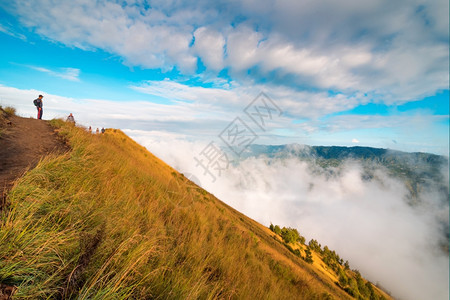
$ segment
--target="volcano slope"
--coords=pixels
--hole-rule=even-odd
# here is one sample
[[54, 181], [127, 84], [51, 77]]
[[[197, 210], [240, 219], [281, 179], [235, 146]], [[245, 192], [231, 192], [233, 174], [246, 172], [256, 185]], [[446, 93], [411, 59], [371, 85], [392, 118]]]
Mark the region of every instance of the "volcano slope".
[[20, 178], [8, 195], [9, 207], [2, 211], [0, 233], [0, 283], [16, 287], [15, 299], [29, 298], [86, 299], [353, 299], [336, 282], [313, 265], [307, 263], [289, 251], [269, 229], [233, 209], [193, 183], [123, 134], [120, 130], [108, 129], [105, 134], [93, 135], [81, 128], [72, 126], [60, 120], [52, 120], [52, 124], [71, 147], [71, 152], [45, 158], [33, 169]]

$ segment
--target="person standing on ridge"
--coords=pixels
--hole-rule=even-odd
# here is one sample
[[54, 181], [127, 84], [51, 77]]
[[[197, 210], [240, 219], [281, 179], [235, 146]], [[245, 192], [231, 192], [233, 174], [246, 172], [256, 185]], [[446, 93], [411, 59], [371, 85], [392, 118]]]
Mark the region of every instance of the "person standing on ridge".
[[75, 120], [73, 114], [71, 113], [70, 112], [69, 116], [68, 116], [66, 121], [71, 123], [75, 124]]
[[33, 102], [36, 107], [38, 112], [37, 113], [37, 119], [42, 119], [43, 111], [43, 100], [42, 102], [43, 96], [41, 95], [39, 95], [37, 99], [33, 100]]

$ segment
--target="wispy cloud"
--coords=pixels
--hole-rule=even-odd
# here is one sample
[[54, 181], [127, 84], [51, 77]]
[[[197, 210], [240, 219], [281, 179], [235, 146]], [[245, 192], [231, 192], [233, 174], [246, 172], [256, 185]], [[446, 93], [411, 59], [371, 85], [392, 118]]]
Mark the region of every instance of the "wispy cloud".
[[162, 81], [146, 81], [138, 85], [134, 85], [130, 86], [133, 90], [165, 98], [174, 101], [194, 101], [198, 103], [221, 103], [225, 105], [231, 103], [235, 103], [239, 101], [239, 91], [235, 89], [207, 88], [200, 86], [192, 86], [166, 79]]
[[30, 68], [37, 71], [49, 74], [49, 75], [72, 81], [80, 81], [79, 77], [80, 73], [80, 70], [76, 68], [60, 68], [57, 70], [51, 70], [43, 67], [33, 66], [27, 66]]
[[177, 101], [176, 103], [167, 105], [141, 101], [120, 102], [102, 99], [78, 99], [49, 94], [38, 90], [24, 90], [0, 85], [0, 94], [3, 103], [15, 106], [20, 114], [31, 116], [35, 115], [35, 109], [31, 101], [40, 94], [44, 94], [44, 104], [46, 111], [46, 118], [64, 117], [72, 112], [79, 123], [87, 125], [97, 125], [103, 127], [112, 127], [124, 129], [165, 131], [182, 134], [200, 139], [208, 138], [208, 136], [217, 134], [221, 128], [232, 120], [223, 111], [213, 111], [209, 106], [183, 101]]
[[171, 80], [165, 80], [161, 81], [146, 81], [139, 84], [130, 86], [133, 90], [157, 96], [174, 101], [191, 101], [199, 104], [201, 103], [210, 105], [211, 110], [218, 109], [225, 111], [231, 114], [235, 114], [243, 109], [262, 91], [269, 95], [282, 109], [291, 118], [300, 118], [317, 119], [325, 115], [345, 111], [351, 109], [360, 104], [368, 101], [364, 95], [356, 94], [347, 95], [343, 94], [331, 95], [326, 92], [316, 92], [302, 91], [286, 86], [279, 86], [271, 84], [225, 84], [224, 87], [212, 87], [207, 88], [199, 86], [193, 86]]
[[[134, 130], [149, 130], [180, 134], [191, 140], [205, 141], [215, 138], [236, 117], [246, 118], [243, 110], [261, 90], [246, 89], [241, 87], [229, 90], [215, 89], [210, 90], [200, 87], [189, 87], [178, 83], [161, 81], [163, 82], [147, 82], [141, 87], [146, 92], [173, 100], [168, 105], [142, 101], [117, 102], [105, 99], [77, 99], [48, 94], [44, 91], [24, 90], [0, 85], [0, 95], [4, 105], [9, 104], [16, 106], [19, 112], [31, 117], [36, 113], [30, 101], [40, 94], [45, 94], [46, 118], [63, 117], [70, 112], [74, 113], [79, 122], [86, 125], [99, 124], [103, 127], [111, 127]], [[392, 147], [399, 150], [432, 152], [442, 154], [448, 153], [448, 139], [441, 137], [448, 137], [448, 116], [439, 116], [423, 113], [412, 115], [370, 116], [362, 115], [341, 115], [324, 119], [315, 117], [319, 115], [318, 111], [326, 109], [333, 111], [338, 100], [325, 96], [303, 95], [304, 102], [296, 102], [288, 99], [299, 96], [295, 93], [289, 95], [289, 91], [283, 88], [268, 94], [284, 112], [282, 116], [273, 121], [265, 133], [260, 135], [258, 142], [267, 144], [274, 143], [273, 136], [277, 136], [276, 143], [288, 143], [292, 142], [317, 144], [325, 142], [314, 136], [340, 135], [345, 134], [345, 141], [351, 141], [352, 137], [366, 134], [364, 141], [371, 140], [372, 144], [383, 148]], [[235, 102], [227, 102], [223, 99], [236, 99]], [[299, 117], [303, 117], [300, 122], [295, 122]], [[396, 140], [397, 144], [392, 144], [392, 139]], [[315, 99], [311, 103], [306, 100]], [[415, 135], [409, 135], [412, 130]]]
[[28, 40], [27, 39], [26, 36], [22, 34], [17, 32], [10, 27], [11, 26], [5, 26], [7, 25], [0, 24], [0, 32], [2, 32], [13, 37], [18, 38], [24, 41]]
[[343, 130], [364, 129], [378, 129], [387, 128], [398, 129], [402, 128], [412, 130], [417, 134], [420, 132], [430, 130], [429, 125], [435, 123], [444, 122], [449, 120], [449, 115], [433, 115], [429, 113], [422, 113], [413, 115], [409, 114], [403, 114], [386, 116], [374, 115], [341, 115], [327, 119], [326, 122], [316, 121], [310, 122], [317, 124], [316, 128], [332, 132], [338, 132]]

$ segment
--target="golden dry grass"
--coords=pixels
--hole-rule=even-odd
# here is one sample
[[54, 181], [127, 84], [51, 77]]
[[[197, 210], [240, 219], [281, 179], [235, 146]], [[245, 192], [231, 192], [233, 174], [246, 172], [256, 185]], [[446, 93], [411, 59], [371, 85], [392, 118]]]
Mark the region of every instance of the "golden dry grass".
[[334, 284], [333, 280], [291, 253], [278, 241], [268, 229], [231, 208], [191, 182], [118, 130], [107, 130], [105, 134], [94, 135], [59, 120], [54, 122], [73, 150], [65, 155], [45, 159], [18, 181], [9, 195], [10, 209], [2, 212], [0, 232], [0, 282], [17, 286], [16, 299], [58, 298], [87, 299], [343, 299], [351, 298]]

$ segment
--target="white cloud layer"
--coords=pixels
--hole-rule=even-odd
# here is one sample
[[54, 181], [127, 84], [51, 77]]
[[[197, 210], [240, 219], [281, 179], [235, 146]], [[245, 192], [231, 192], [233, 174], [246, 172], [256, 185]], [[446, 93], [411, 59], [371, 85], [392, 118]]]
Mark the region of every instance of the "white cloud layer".
[[175, 67], [185, 74], [193, 74], [197, 68], [197, 58], [201, 59], [208, 72], [217, 72], [225, 68], [236, 78], [252, 77], [256, 81], [269, 79], [281, 85], [343, 91], [349, 93], [360, 92], [369, 94], [386, 103], [400, 103], [404, 101], [416, 100], [442, 89], [447, 89], [449, 80], [449, 59], [448, 50], [449, 34], [448, 1], [442, 0], [430, 1], [352, 1], [242, 1], [238, 2], [182, 1], [172, 2], [154, 1], [148, 6], [145, 1], [55, 1], [33, 0], [24, 2], [14, 1], [5, 6], [6, 10], [18, 17], [25, 26], [50, 39], [84, 49], [101, 49], [119, 56], [129, 65], [169, 70]]
[[[353, 135], [352, 131], [358, 131], [358, 136], [365, 136], [364, 140], [378, 147], [393, 147], [398, 150], [429, 152], [448, 155], [448, 138], [442, 138], [449, 128], [443, 128], [448, 120], [448, 116], [438, 116], [423, 112], [412, 115], [376, 116], [356, 115], [340, 115], [323, 119], [319, 117], [324, 113], [331, 114], [340, 111], [344, 105], [349, 109], [365, 101], [364, 97], [356, 97], [347, 98], [341, 95], [330, 96], [326, 93], [297, 92], [285, 87], [272, 88], [268, 94], [274, 102], [284, 112], [281, 116], [268, 119], [267, 131], [261, 131], [243, 111], [265, 87], [260, 85], [249, 87], [234, 86], [230, 88], [215, 88], [193, 87], [166, 80], [164, 81], [150, 81], [138, 86], [131, 86], [132, 89], [169, 99], [171, 104], [161, 104], [145, 101], [113, 101], [105, 99], [80, 99], [57, 96], [40, 90], [24, 90], [0, 85], [0, 106], [13, 105], [20, 115], [35, 117], [36, 113], [32, 101], [40, 94], [44, 94], [44, 119], [67, 116], [71, 111], [80, 124], [87, 126], [120, 128], [124, 129], [161, 131], [185, 136], [190, 140], [209, 141], [215, 138], [238, 116], [258, 134], [257, 143], [268, 144], [298, 143], [303, 144], [323, 144], [326, 140], [316, 139], [321, 136], [337, 136], [347, 133]], [[344, 139], [351, 145], [352, 136]], [[342, 137], [335, 139], [342, 146]], [[393, 146], [392, 139], [397, 141]]]
[[[363, 275], [375, 283], [379, 283], [397, 298], [414, 300], [429, 299], [443, 300], [448, 299], [448, 273], [449, 257], [440, 249], [443, 239], [442, 224], [448, 224], [448, 203], [442, 205], [442, 199], [432, 191], [424, 192], [420, 195], [422, 204], [413, 208], [406, 203], [404, 197], [408, 193], [404, 184], [397, 179], [389, 177], [382, 169], [375, 172], [377, 179], [372, 181], [362, 181], [362, 170], [360, 165], [350, 161], [343, 169], [341, 176], [331, 176], [314, 172], [309, 165], [294, 158], [269, 162], [262, 158], [251, 158], [244, 161], [238, 166], [232, 166], [214, 182], [194, 160], [207, 144], [188, 143], [182, 136], [151, 132], [127, 130], [126, 132], [158, 156], [180, 171], [194, 175], [202, 186], [228, 204], [265, 225], [276, 224], [298, 228], [308, 241], [313, 238], [335, 250], [343, 258], [349, 260], [351, 267], [360, 270]], [[448, 174], [444, 170], [442, 175], [448, 179]]]

